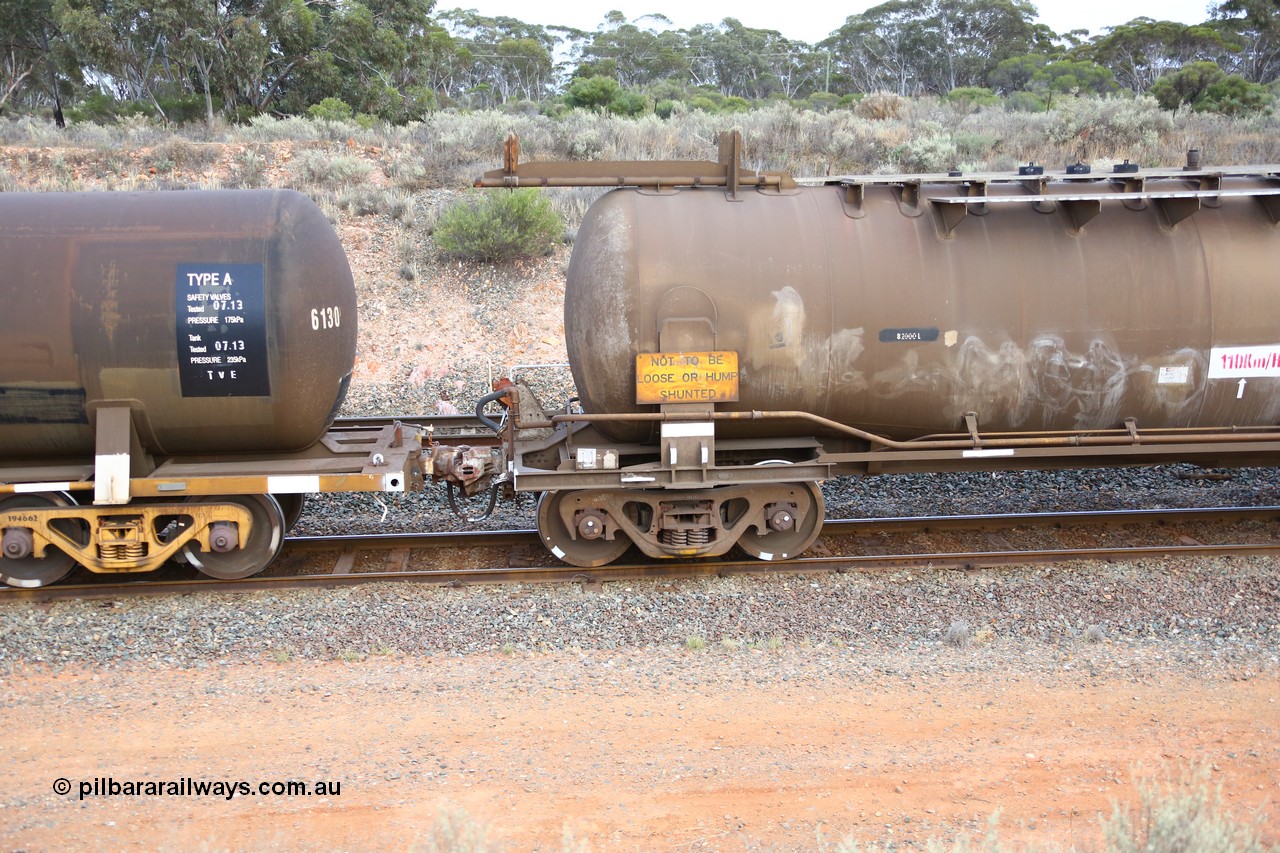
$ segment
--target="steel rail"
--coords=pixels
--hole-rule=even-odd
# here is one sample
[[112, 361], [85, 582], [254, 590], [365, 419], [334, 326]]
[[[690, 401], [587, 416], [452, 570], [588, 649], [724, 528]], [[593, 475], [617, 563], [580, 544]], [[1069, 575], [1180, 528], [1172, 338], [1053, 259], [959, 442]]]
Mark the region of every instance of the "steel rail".
[[[1171, 521], [1239, 522], [1249, 520], [1280, 521], [1280, 506], [1228, 508], [1189, 508], [1081, 511], [1046, 513], [982, 514], [844, 519], [825, 520], [820, 535], [855, 535], [880, 532], [923, 532], [969, 529], [1006, 529], [1012, 527], [1116, 526], [1138, 524], [1161, 524]], [[508, 530], [371, 534], [355, 537], [336, 535], [294, 536], [286, 540], [286, 548], [293, 551], [320, 552], [378, 547], [390, 550], [453, 547], [508, 546], [540, 543], [537, 531], [530, 529]]]
[[[1020, 549], [892, 554], [862, 554], [800, 557], [785, 561], [707, 559], [689, 562], [623, 563], [588, 570], [564, 565], [454, 569], [352, 571], [356, 555], [386, 552], [406, 564], [411, 550], [436, 548], [507, 547], [539, 543], [537, 533], [528, 529], [455, 533], [383, 534], [361, 537], [322, 536], [290, 538], [285, 548], [292, 553], [339, 553], [339, 561], [330, 572], [304, 575], [260, 576], [232, 581], [201, 578], [131, 575], [126, 579], [28, 589], [0, 588], [0, 601], [42, 601], [113, 598], [136, 595], [258, 591], [306, 588], [334, 588], [381, 581], [412, 582], [448, 586], [473, 584], [571, 582], [595, 584], [611, 581], [734, 575], [778, 572], [873, 571], [923, 567], [966, 570], [1016, 565], [1041, 565], [1077, 561], [1161, 558], [1173, 555], [1208, 556], [1280, 555], [1280, 541], [1224, 544], [1187, 543], [1159, 545]], [[827, 535], [1025, 528], [1110, 527], [1196, 522], [1232, 524], [1248, 521], [1280, 522], [1280, 506], [1242, 508], [1206, 508], [859, 519], [828, 522], [822, 530]]]

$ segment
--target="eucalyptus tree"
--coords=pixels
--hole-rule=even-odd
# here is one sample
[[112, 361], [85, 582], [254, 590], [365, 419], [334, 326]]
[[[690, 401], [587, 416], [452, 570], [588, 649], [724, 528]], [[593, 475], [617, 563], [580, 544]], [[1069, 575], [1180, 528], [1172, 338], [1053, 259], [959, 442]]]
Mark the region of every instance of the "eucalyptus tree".
[[52, 0], [5, 0], [0, 6], [0, 114], [9, 106], [20, 103], [30, 106], [45, 102], [53, 107], [56, 123], [62, 127], [64, 123], [62, 111], [63, 94], [81, 81], [80, 69], [54, 20]]
[[824, 81], [825, 56], [806, 43], [789, 39], [777, 31], [748, 27], [736, 18], [724, 18], [719, 25], [705, 24], [690, 28], [688, 35], [692, 81], [695, 85], [714, 86], [724, 95], [757, 100], [779, 94], [788, 98], [803, 97], [822, 89]]
[[1212, 7], [1212, 20], [1209, 24], [1223, 34], [1225, 39], [1233, 43], [1233, 50], [1223, 52], [1217, 61], [1225, 70], [1235, 73], [1254, 83], [1265, 84], [1280, 79], [1280, 0], [1226, 0]]
[[554, 52], [560, 39], [546, 27], [529, 23], [507, 16], [487, 17], [470, 10], [451, 9], [437, 14], [436, 18], [448, 31], [454, 41], [456, 54], [450, 61], [450, 73], [447, 86], [450, 97], [470, 102], [473, 106], [488, 107], [516, 99], [541, 100], [553, 92], [556, 72]]
[[1055, 35], [1049, 28], [1035, 24], [1036, 8], [1025, 0], [891, 0], [848, 18], [843, 26], [818, 46], [833, 53], [836, 70], [854, 91], [889, 90], [901, 95], [947, 92], [958, 87], [985, 86], [992, 71], [1005, 59], [1050, 50]]
[[619, 11], [608, 12], [603, 23], [593, 32], [579, 32], [570, 49], [576, 63], [574, 76], [580, 78], [603, 76], [614, 78], [623, 88], [638, 89], [663, 80], [687, 81], [690, 73], [690, 48], [687, 33], [671, 28], [671, 21], [664, 15], [652, 13], [629, 20]]
[[1080, 58], [1091, 60], [1110, 69], [1122, 86], [1138, 93], [1145, 93], [1157, 79], [1168, 72], [1175, 71], [1192, 62], [1212, 59], [1223, 50], [1229, 50], [1230, 46], [1220, 30], [1208, 25], [1189, 25], [1171, 21], [1158, 21], [1148, 17], [1139, 17], [1119, 26], [1107, 28], [1108, 33], [1096, 37], [1076, 51]]

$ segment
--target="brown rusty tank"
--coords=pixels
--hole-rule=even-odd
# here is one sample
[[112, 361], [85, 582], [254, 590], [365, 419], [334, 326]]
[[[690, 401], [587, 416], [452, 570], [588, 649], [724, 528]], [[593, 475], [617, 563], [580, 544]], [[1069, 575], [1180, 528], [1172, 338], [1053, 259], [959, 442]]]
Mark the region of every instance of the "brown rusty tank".
[[[577, 236], [566, 289], [566, 340], [584, 408], [588, 413], [654, 411], [635, 402], [636, 354], [663, 351], [737, 351], [740, 361], [740, 399], [718, 406], [726, 410], [803, 410], [894, 438], [964, 430], [968, 411], [984, 431], [1082, 431], [1120, 427], [1130, 417], [1142, 428], [1275, 424], [1280, 415], [1280, 332], [1275, 321], [1276, 270], [1280, 270], [1279, 182], [1267, 178], [1164, 174], [1082, 180], [875, 178], [788, 190], [742, 191], [736, 201], [721, 189], [617, 190], [593, 204]], [[735, 421], [739, 433], [758, 434], [761, 425]]]
[[62, 456], [92, 452], [94, 412], [101, 404], [129, 401], [143, 447], [156, 454], [297, 450], [313, 443], [324, 433], [344, 395], [353, 368], [356, 334], [356, 301], [351, 272], [334, 230], [311, 200], [293, 191], [189, 191], [185, 192], [0, 194], [0, 456], [8, 458]]

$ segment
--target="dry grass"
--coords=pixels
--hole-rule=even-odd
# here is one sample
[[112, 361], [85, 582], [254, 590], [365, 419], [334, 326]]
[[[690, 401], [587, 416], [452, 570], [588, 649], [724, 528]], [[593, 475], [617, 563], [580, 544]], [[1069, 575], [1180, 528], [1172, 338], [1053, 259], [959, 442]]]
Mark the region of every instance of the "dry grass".
[[1214, 114], [1161, 111], [1150, 98], [1062, 98], [1046, 113], [1013, 112], [996, 105], [972, 111], [935, 98], [906, 99], [872, 95], [848, 109], [817, 113], [781, 104], [725, 117], [694, 110], [662, 119], [652, 115], [631, 119], [575, 111], [561, 118], [497, 112], [435, 113], [420, 123], [366, 128], [358, 124], [296, 117], [281, 119], [259, 117], [247, 126], [191, 127], [174, 132], [135, 118], [109, 126], [77, 125], [63, 131], [31, 118], [0, 121], [0, 144], [8, 148], [4, 172], [21, 174], [26, 159], [62, 158], [68, 170], [127, 176], [131, 168], [148, 180], [156, 176], [199, 185], [205, 173], [229, 174], [228, 186], [257, 186], [272, 175], [278, 150], [285, 143], [301, 152], [289, 171], [291, 183], [328, 189], [370, 180], [412, 193], [440, 187], [459, 188], [500, 161], [502, 141], [510, 131], [520, 134], [524, 159], [714, 159], [717, 134], [731, 123], [742, 129], [750, 168], [781, 169], [803, 176], [927, 169], [1006, 170], [1029, 160], [1055, 167], [1080, 160], [1105, 165], [1127, 159], [1147, 165], [1180, 166], [1188, 148], [1200, 148], [1206, 165], [1280, 162], [1280, 117], [1230, 118]]

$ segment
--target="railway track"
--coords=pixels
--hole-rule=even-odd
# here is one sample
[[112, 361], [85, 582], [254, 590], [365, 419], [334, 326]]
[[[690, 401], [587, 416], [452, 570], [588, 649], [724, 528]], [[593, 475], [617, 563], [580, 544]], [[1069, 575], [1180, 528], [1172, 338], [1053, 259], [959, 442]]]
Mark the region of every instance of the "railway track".
[[1253, 507], [886, 518], [826, 522], [821, 540], [806, 556], [784, 561], [709, 559], [686, 562], [622, 562], [587, 570], [552, 561], [533, 530], [289, 538], [280, 559], [262, 575], [235, 581], [208, 579], [185, 567], [172, 565], [146, 576], [77, 575], [69, 583], [34, 589], [0, 588], [0, 602], [116, 598], [139, 595], [238, 592], [317, 587], [329, 588], [383, 581], [401, 581], [453, 586], [482, 583], [574, 582], [595, 586], [610, 581], [776, 572], [877, 571], [919, 567], [934, 570], [968, 570], [1008, 566], [1042, 565], [1083, 560], [1111, 561], [1202, 556], [1280, 554], [1280, 507]]

